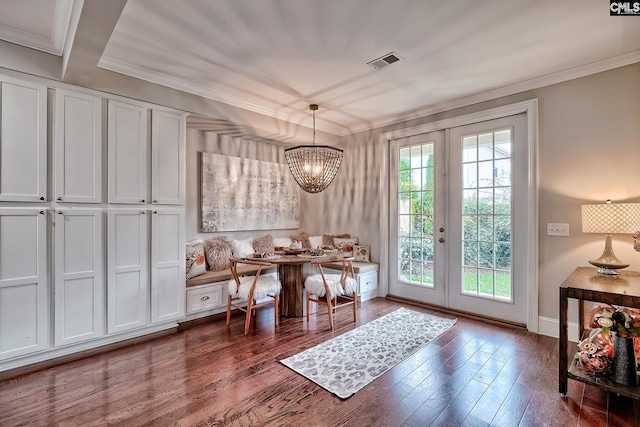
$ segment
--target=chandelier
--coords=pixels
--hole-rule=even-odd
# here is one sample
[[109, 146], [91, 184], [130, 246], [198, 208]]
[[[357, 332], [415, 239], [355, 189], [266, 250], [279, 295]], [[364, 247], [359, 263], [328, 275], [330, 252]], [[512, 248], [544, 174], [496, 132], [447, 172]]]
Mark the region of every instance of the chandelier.
[[311, 193], [318, 193], [326, 189], [331, 183], [335, 177], [339, 169], [343, 156], [343, 150], [324, 145], [315, 145], [315, 112], [318, 108], [318, 104], [312, 104], [308, 107], [313, 111], [313, 141], [312, 145], [302, 145], [290, 148], [285, 150], [285, 157], [290, 170], [294, 178], [300, 187], [305, 191]]

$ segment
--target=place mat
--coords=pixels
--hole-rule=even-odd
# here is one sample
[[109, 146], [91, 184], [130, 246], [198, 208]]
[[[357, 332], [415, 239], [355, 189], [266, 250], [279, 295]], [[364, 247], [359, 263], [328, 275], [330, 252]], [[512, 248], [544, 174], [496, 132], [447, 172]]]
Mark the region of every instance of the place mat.
[[325, 258], [329, 255], [325, 254], [320, 255], [302, 254], [297, 254], [298, 257], [308, 259]]
[[277, 255], [273, 255], [266, 257], [259, 257], [247, 256], [246, 258], [247, 260], [260, 261], [268, 261], [277, 260], [282, 258], [282, 255], [279, 255], [275, 254]]

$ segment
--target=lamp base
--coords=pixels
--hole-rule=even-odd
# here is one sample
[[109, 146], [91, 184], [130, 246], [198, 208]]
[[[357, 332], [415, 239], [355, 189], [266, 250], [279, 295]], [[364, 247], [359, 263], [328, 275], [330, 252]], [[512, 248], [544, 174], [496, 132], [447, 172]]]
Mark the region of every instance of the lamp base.
[[605, 248], [601, 256], [594, 260], [589, 260], [589, 263], [599, 268], [598, 270], [598, 274], [607, 275], [616, 275], [620, 274], [616, 270], [628, 267], [630, 264], [621, 262], [615, 255], [612, 248], [612, 239], [610, 234], [607, 234], [605, 241]]
[[620, 274], [616, 269], [605, 267], [598, 267], [597, 272], [598, 275], [611, 276], [617, 276]]

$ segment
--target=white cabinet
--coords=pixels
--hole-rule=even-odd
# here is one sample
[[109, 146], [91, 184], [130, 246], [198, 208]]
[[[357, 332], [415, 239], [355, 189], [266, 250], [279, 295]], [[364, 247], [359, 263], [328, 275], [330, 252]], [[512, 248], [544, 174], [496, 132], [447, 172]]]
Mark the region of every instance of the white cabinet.
[[148, 268], [148, 223], [146, 211], [142, 210], [123, 209], [109, 211], [108, 218], [108, 281], [107, 290], [108, 312], [107, 316], [108, 330], [110, 334], [145, 326], [148, 322], [149, 291]]
[[55, 347], [104, 336], [104, 289], [103, 266], [103, 220], [104, 212], [100, 210], [76, 210], [72, 211], [60, 210], [54, 215], [55, 243], [55, 283], [54, 287], [55, 297]]
[[94, 203], [102, 203], [102, 98], [58, 89], [55, 92], [55, 111], [54, 152], [55, 200], [63, 202]]
[[183, 205], [185, 201], [185, 121], [183, 116], [154, 110], [152, 114], [152, 200], [153, 204], [162, 204]]
[[46, 86], [0, 76], [0, 201], [16, 201], [23, 202], [44, 201], [46, 197], [47, 153], [47, 90]]
[[211, 284], [189, 287], [186, 292], [187, 297], [186, 306], [187, 306], [186, 310], [187, 314], [195, 313], [206, 310], [209, 310], [225, 306], [227, 295], [227, 280], [223, 283]]
[[148, 203], [147, 171], [148, 157], [147, 129], [148, 125], [148, 112], [146, 108], [114, 101], [109, 101], [108, 114], [108, 173], [109, 203], [138, 204]]
[[46, 227], [47, 221], [45, 211], [33, 209], [0, 209], [0, 360], [6, 359], [39, 351], [48, 348], [48, 324], [46, 241]]
[[152, 216], [151, 251], [151, 321], [154, 323], [182, 318], [185, 310], [185, 273], [184, 214], [182, 210], [171, 210], [165, 209], [153, 211]]

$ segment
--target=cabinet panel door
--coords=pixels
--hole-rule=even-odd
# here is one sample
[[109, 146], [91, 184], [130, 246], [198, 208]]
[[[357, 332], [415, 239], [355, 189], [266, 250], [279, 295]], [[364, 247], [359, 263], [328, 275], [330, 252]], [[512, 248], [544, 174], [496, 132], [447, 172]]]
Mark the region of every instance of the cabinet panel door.
[[183, 116], [164, 112], [152, 111], [152, 199], [154, 204], [166, 204], [183, 205], [185, 201], [185, 120]]
[[96, 97], [57, 89], [56, 93], [55, 112], [55, 157], [54, 161], [55, 177], [55, 199], [64, 202], [101, 203], [102, 149], [102, 100]]
[[109, 175], [108, 179], [109, 195], [109, 203], [143, 204], [147, 202], [147, 146], [147, 118], [148, 114], [147, 109], [110, 100], [108, 112], [108, 161]]
[[55, 216], [55, 344], [59, 346], [104, 336], [104, 307], [103, 251], [103, 210], [78, 210], [76, 211], [59, 211]]
[[46, 216], [44, 211], [34, 210], [20, 210], [0, 209], [0, 360], [12, 358], [48, 348], [48, 317], [46, 255]]
[[148, 224], [146, 211], [136, 210], [118, 210], [109, 212], [108, 229], [108, 280], [107, 291], [108, 333], [114, 333], [145, 326], [148, 322], [149, 289], [148, 272]]
[[185, 269], [184, 214], [183, 210], [159, 210], [153, 212], [152, 218], [151, 281], [151, 322], [158, 322], [177, 319], [184, 317], [186, 288], [185, 281]]
[[47, 87], [10, 78], [0, 77], [0, 201], [44, 201], [46, 196], [47, 156]]

